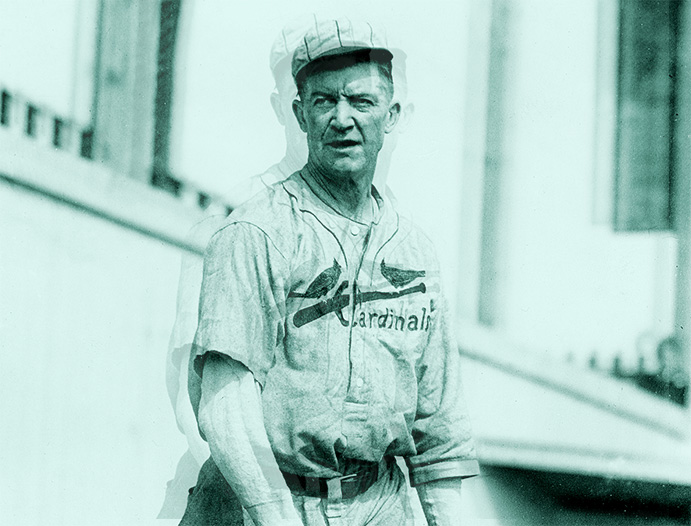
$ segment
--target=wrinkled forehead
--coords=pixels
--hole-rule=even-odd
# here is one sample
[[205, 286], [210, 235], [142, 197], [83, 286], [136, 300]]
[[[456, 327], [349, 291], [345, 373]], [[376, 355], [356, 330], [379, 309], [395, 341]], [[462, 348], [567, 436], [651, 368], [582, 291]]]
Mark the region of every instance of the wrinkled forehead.
[[320, 93], [335, 95], [341, 94], [349, 96], [360, 94], [384, 95], [389, 92], [389, 83], [377, 65], [373, 63], [357, 63], [335, 69], [316, 71], [307, 76], [304, 83], [305, 95]]

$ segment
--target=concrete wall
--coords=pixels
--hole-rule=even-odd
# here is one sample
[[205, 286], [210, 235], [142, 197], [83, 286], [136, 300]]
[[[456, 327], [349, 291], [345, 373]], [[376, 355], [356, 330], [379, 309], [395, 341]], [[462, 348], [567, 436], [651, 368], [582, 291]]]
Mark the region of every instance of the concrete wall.
[[137, 519], [155, 516], [162, 501], [167, 478], [173, 474], [176, 454], [184, 452], [184, 443], [178, 434], [165, 390], [164, 369], [166, 351], [174, 316], [179, 255], [176, 249], [24, 191], [0, 186], [1, 225], [0, 230], [0, 312], [3, 340], [0, 364], [3, 394], [0, 408], [1, 522], [9, 524], [128, 524]]
[[0, 155], [0, 314], [2, 394], [0, 402], [0, 522], [10, 524], [131, 524], [154, 519], [163, 501], [166, 485], [187, 445], [177, 428], [166, 390], [165, 366], [168, 343], [175, 318], [177, 285], [182, 254], [199, 249], [185, 244], [185, 235], [202, 214], [165, 194], [105, 170], [101, 165], [81, 160], [68, 151], [57, 151], [12, 129], [0, 129], [0, 140], [5, 147]]
[[[470, 194], [465, 205], [476, 208], [489, 191], [492, 199], [484, 204], [482, 224], [471, 225], [471, 230], [462, 230], [462, 239], [474, 241], [479, 226], [484, 236], [475, 248], [484, 256], [468, 269], [481, 276], [478, 294], [466, 301], [464, 312], [473, 319], [472, 302], [491, 301], [486, 307], [493, 328], [519, 345], [550, 356], [570, 357], [584, 366], [593, 352], [604, 367], [610, 367], [614, 355], [621, 352], [625, 366], [636, 367], [639, 353], [645, 356], [647, 366], [654, 366], [654, 342], [672, 333], [674, 320], [676, 237], [671, 233], [614, 233], [612, 219], [614, 148], [614, 114], [616, 86], [616, 2], [588, 0], [578, 2], [534, 0], [502, 0], [494, 3], [493, 22], [500, 25], [485, 54], [471, 56], [470, 72], [481, 67], [472, 61], [488, 61], [500, 70], [487, 83], [486, 92], [476, 89], [477, 99], [485, 95], [487, 115], [469, 112], [467, 136], [485, 133], [485, 163], [466, 163], [464, 177]], [[485, 186], [472, 193], [481, 177]], [[472, 286], [473, 277], [463, 280]]]

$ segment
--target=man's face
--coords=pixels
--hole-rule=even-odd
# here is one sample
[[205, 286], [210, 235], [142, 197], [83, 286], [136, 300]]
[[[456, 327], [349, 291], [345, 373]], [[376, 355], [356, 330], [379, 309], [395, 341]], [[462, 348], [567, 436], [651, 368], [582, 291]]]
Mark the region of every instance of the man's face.
[[322, 71], [311, 75], [304, 81], [304, 100], [294, 100], [293, 109], [301, 128], [307, 135], [310, 161], [327, 173], [339, 176], [371, 175], [374, 171], [378, 154], [383, 144], [385, 134], [392, 131], [397, 121], [400, 108], [397, 103], [392, 103], [387, 83], [375, 65], [370, 63], [360, 63], [332, 71]]

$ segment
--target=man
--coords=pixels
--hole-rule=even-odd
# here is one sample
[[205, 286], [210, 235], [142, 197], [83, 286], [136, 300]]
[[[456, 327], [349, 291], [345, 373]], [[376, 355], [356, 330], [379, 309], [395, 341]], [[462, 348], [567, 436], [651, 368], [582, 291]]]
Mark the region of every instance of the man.
[[[212, 238], [206, 254], [197, 333], [190, 371], [190, 396], [211, 455], [190, 498], [183, 524], [211, 524], [204, 516], [218, 512], [220, 506], [234, 506], [232, 497], [218, 489], [221, 476], [255, 525], [396, 525], [412, 523], [405, 479], [392, 457], [404, 456], [430, 525], [458, 524], [461, 478], [478, 473], [460, 390], [459, 353], [451, 342], [436, 260], [429, 240], [399, 215], [372, 185], [379, 152], [387, 135], [395, 129], [401, 106], [392, 99], [391, 53], [371, 26], [342, 20], [317, 21], [293, 56], [292, 69], [300, 97], [293, 104], [294, 115], [308, 139], [308, 164], [283, 182], [273, 185], [236, 210]], [[214, 505], [210, 493], [228, 502]]]
[[[178, 291], [176, 318], [170, 341], [166, 364], [166, 383], [179, 430], [185, 435], [189, 447], [178, 462], [174, 478], [168, 482], [164, 502], [157, 518], [179, 519], [184, 513], [189, 490], [198, 478], [200, 466], [205, 462], [209, 455], [208, 445], [200, 437], [186, 386], [187, 382], [189, 355], [197, 323], [198, 304], [202, 278], [202, 264], [195, 254], [183, 255]], [[292, 112], [292, 103], [297, 93], [291, 70], [291, 60], [294, 51], [303, 40], [304, 34], [314, 23], [314, 16], [297, 18], [287, 24], [273, 42], [269, 57], [269, 66], [275, 82], [275, 90], [271, 93], [270, 101], [278, 122], [284, 128], [285, 150], [283, 158], [259, 174], [242, 181], [229, 192], [227, 202], [234, 210], [255, 194], [276, 182], [282, 181], [304, 165], [307, 158], [307, 147], [306, 138]], [[401, 120], [408, 121], [414, 112], [413, 104], [407, 101], [406, 55], [399, 49], [394, 49], [393, 76], [395, 81], [396, 97], [402, 106], [401, 117], [394, 133], [389, 135], [378, 159], [375, 178], [391, 197], [389, 189], [385, 185], [391, 154], [396, 145], [396, 135], [402, 131]], [[188, 235], [190, 242], [205, 247], [211, 237], [225, 221], [225, 215], [216, 214], [206, 218], [195, 226]]]

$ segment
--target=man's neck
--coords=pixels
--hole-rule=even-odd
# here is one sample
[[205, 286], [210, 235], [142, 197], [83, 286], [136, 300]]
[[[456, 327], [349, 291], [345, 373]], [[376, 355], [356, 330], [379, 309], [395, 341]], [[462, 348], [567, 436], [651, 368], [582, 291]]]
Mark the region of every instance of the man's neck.
[[302, 173], [310, 187], [320, 199], [340, 214], [353, 220], [361, 222], [372, 222], [374, 213], [372, 207], [372, 183], [374, 174], [345, 177], [337, 177], [331, 176], [312, 163], [308, 161]]

